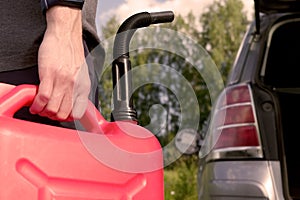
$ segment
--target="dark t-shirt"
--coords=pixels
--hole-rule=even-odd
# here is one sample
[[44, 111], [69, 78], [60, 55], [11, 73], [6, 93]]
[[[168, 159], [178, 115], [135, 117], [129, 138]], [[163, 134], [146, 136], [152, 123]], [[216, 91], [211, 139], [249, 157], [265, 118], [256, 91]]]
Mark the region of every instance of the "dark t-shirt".
[[[42, 14], [41, 9], [40, 0], [10, 0], [6, 1], [2, 0], [0, 2], [0, 22], [1, 26], [0, 39], [0, 72], [5, 71], [25, 68], [35, 66], [37, 65], [37, 54], [40, 43], [41, 43], [46, 26], [45, 16]], [[95, 24], [95, 16], [98, 0], [86, 0], [83, 9], [83, 28], [87, 38], [92, 43], [93, 47], [98, 40]]]

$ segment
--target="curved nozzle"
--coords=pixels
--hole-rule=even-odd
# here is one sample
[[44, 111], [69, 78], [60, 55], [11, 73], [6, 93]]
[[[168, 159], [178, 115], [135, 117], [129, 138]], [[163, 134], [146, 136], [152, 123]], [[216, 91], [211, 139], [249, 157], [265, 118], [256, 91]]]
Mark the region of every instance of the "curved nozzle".
[[124, 55], [129, 56], [129, 47], [130, 41], [135, 31], [139, 28], [146, 27], [152, 24], [165, 23], [172, 22], [174, 19], [174, 13], [171, 11], [164, 11], [162, 12], [155, 12], [151, 13], [145, 12], [138, 13], [126, 19], [119, 28], [117, 32], [117, 34], [115, 38], [113, 52], [114, 59], [116, 59], [119, 57]]
[[130, 41], [134, 33], [137, 29], [142, 27], [146, 27], [152, 24], [172, 22], [174, 18], [174, 13], [170, 11], [166, 11], [162, 12], [156, 12], [152, 13], [144, 12], [136, 14], [130, 17], [124, 21], [118, 30], [115, 38], [113, 50], [113, 56], [114, 60], [112, 64], [113, 85], [114, 91], [113, 97], [114, 109], [111, 114], [112, 121], [118, 121], [122, 120], [131, 121], [137, 121], [136, 111], [133, 107], [133, 103], [130, 97], [132, 93], [131, 71], [131, 64], [129, 58], [129, 47]]

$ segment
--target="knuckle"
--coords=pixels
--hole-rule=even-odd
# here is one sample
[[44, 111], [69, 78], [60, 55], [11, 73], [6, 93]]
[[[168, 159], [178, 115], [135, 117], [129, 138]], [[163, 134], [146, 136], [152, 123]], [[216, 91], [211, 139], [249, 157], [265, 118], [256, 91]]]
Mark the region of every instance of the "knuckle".
[[71, 77], [69, 73], [68, 75], [68, 72], [64, 70], [62, 70], [62, 72], [61, 70], [57, 76], [58, 81], [63, 82], [70, 82]]
[[60, 109], [56, 114], [56, 118], [58, 118], [60, 120], [66, 120], [69, 116], [71, 112], [72, 108], [70, 103], [68, 103], [66, 107], [64, 106], [60, 108]]
[[68, 83], [68, 84], [73, 86], [74, 84], [75, 86], [76, 80], [75, 76], [69, 76], [71, 75], [67, 76], [63, 79]]
[[40, 92], [42, 93], [39, 93], [38, 98], [42, 103], [46, 103], [50, 100], [51, 96], [50, 94], [44, 92]]

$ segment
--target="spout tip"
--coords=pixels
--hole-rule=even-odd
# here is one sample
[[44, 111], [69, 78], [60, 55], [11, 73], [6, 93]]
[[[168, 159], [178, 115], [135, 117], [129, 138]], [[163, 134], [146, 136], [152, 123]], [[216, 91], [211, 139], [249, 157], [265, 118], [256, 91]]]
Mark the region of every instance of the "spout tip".
[[156, 12], [150, 13], [151, 19], [151, 24], [166, 23], [171, 22], [173, 21], [175, 16], [173, 12], [174, 11], [163, 11], [161, 12]]

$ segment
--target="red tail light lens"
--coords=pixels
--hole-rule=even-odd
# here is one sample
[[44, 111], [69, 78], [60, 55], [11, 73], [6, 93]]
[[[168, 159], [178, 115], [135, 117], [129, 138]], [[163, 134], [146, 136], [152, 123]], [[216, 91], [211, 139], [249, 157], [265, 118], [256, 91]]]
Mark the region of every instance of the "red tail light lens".
[[252, 109], [253, 108], [249, 105], [242, 105], [244, 106], [240, 106], [230, 107], [217, 111], [216, 115], [215, 124], [213, 125], [217, 126], [221, 126], [234, 124], [245, 123], [254, 123], [254, 117]]
[[234, 147], [253, 146], [259, 146], [258, 138], [257, 136], [256, 127], [254, 126], [244, 126], [242, 127], [238, 127], [222, 129], [219, 137], [213, 149], [217, 149], [229, 147]]
[[247, 85], [241, 85], [226, 89], [220, 97], [215, 109], [210, 128], [212, 139], [213, 144], [212, 149], [236, 148], [245, 147], [256, 147], [260, 146], [260, 141], [258, 135], [258, 130], [254, 108], [249, 86]]

